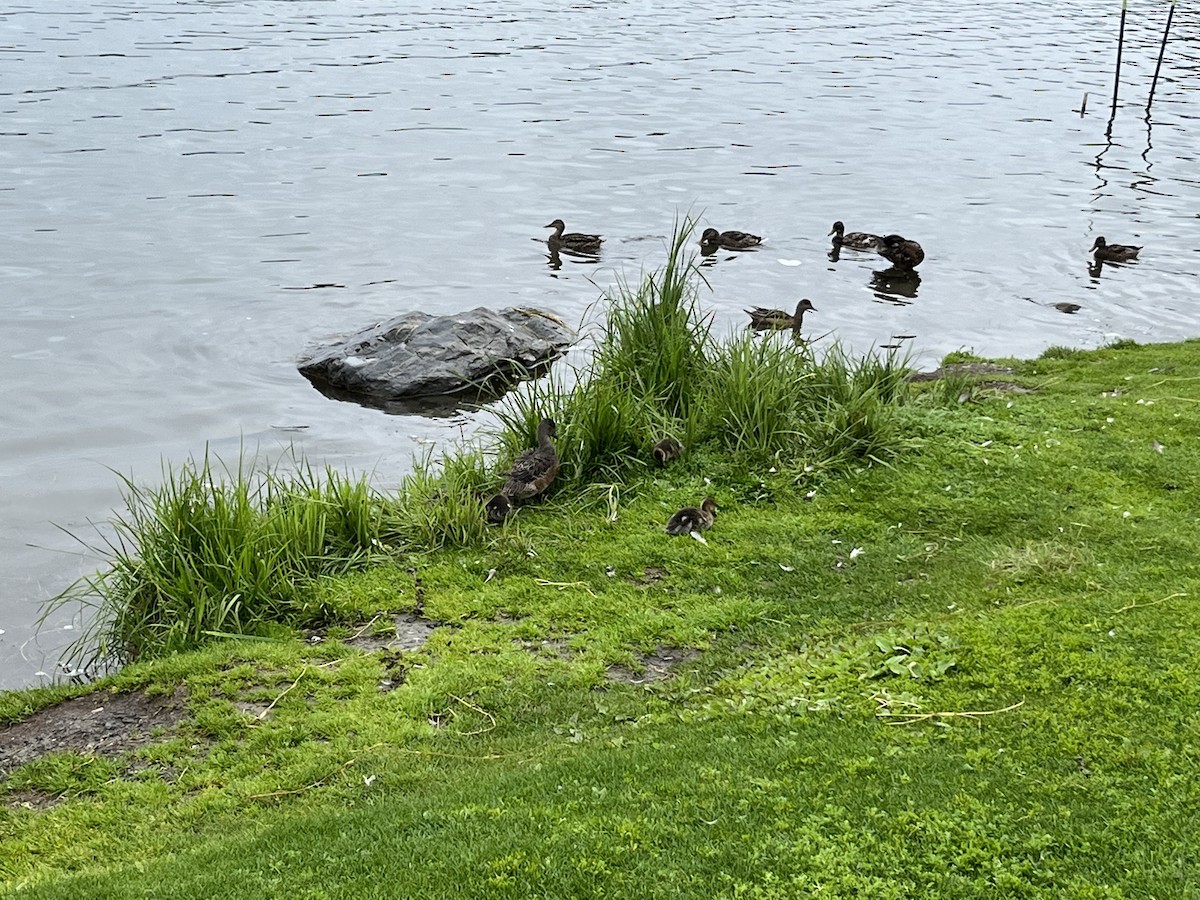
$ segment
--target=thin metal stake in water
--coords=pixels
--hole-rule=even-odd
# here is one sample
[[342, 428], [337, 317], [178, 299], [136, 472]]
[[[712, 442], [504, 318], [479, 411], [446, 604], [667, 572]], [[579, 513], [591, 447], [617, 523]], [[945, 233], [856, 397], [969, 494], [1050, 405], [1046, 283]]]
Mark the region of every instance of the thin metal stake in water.
[[1128, 0], [1122, 0], [1119, 33], [1118, 48], [1111, 113], [1106, 134], [1110, 137], [1113, 124], [1116, 114], [1119, 89], [1120, 72], [1123, 48], [1123, 41], [1125, 26]]
[[1152, 103], [1159, 74], [1164, 55], [1175, 7], [1175, 0], [1171, 0], [1162, 41], [1149, 95], [1147, 106], [1147, 114]]

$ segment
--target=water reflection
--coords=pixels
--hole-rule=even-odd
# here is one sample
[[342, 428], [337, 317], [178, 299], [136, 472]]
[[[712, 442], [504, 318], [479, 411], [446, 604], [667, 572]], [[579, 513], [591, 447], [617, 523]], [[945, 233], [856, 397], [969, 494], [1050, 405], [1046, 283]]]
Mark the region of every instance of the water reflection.
[[869, 286], [879, 299], [901, 306], [908, 305], [908, 301], [901, 298], [915, 299], [922, 280], [920, 274], [913, 269], [894, 266], [884, 270], [873, 271]]

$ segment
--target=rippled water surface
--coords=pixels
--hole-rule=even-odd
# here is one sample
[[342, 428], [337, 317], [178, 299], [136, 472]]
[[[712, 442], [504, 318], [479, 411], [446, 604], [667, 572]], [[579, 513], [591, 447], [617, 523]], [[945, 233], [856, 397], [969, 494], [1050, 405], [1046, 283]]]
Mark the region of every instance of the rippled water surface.
[[[294, 369], [306, 346], [413, 308], [445, 313], [476, 306], [539, 305], [578, 322], [606, 284], [659, 262], [675, 215], [693, 212], [707, 225], [764, 234], [764, 249], [706, 267], [719, 332], [742, 326], [744, 305], [791, 306], [802, 295], [813, 299], [812, 327], [861, 348], [901, 341], [924, 363], [963, 346], [985, 354], [1034, 355], [1050, 344], [1093, 346], [1117, 336], [1148, 340], [1200, 335], [1197, 123], [1200, 110], [1200, 13], [1180, 4], [1149, 117], [1145, 107], [1168, 4], [1136, 3], [1129, 16], [1119, 109], [1107, 140], [1118, 4], [1035, 4], [706, 2], [669, 10], [644, 0], [572, 6], [516, 1], [456, 10], [386, 2], [40, 2], [0, 7], [0, 369], [0, 688], [40, 681], [73, 623], [63, 615], [32, 636], [39, 602], [97, 563], [52, 522], [84, 536], [119, 503], [116, 471], [153, 483], [163, 464], [211, 449], [235, 457], [241, 445], [274, 451], [293, 440], [311, 460], [373, 471], [380, 486], [396, 484], [420, 443], [471, 431], [479, 420], [394, 417], [320, 396]], [[927, 256], [915, 297], [874, 279], [881, 259], [851, 252], [831, 263], [827, 233], [835, 218], [852, 230], [898, 231], [923, 243]], [[572, 230], [601, 231], [607, 238], [601, 262], [548, 267], [542, 225], [560, 215]], [[1096, 236], [1147, 245], [1139, 264], [1089, 274], [1087, 250]], [[1064, 301], [1082, 305], [1074, 316], [1052, 307]]]

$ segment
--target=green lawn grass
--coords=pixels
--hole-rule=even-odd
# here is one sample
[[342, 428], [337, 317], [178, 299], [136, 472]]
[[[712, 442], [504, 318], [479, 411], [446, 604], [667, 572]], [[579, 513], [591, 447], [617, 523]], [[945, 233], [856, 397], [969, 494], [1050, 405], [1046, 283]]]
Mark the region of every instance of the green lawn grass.
[[[115, 761], [64, 753], [21, 767], [0, 788], [0, 877], [20, 897], [1157, 897], [1200, 897], [1200, 629], [1197, 503], [1200, 342], [1050, 354], [1017, 367], [1031, 394], [979, 389], [963, 405], [908, 404], [897, 415], [908, 448], [889, 464], [807, 472], [702, 449], [618, 489], [566, 494], [526, 509], [481, 547], [416, 555], [320, 582], [321, 605], [339, 624], [317, 645], [282, 627], [269, 639], [231, 641], [127, 668], [98, 689], [186, 691], [190, 716], [179, 731]], [[369, 654], [339, 642], [377, 614], [414, 608], [419, 592], [426, 616], [446, 623], [420, 651]], [[721, 509], [706, 544], [661, 533], [668, 514], [711, 493]], [[634, 672], [657, 647], [697, 650], [665, 680], [633, 684], [605, 677], [611, 666]], [[17, 718], [58, 695], [47, 691], [0, 695], [0, 720]], [[271, 708], [262, 718], [238, 710], [237, 702]]]

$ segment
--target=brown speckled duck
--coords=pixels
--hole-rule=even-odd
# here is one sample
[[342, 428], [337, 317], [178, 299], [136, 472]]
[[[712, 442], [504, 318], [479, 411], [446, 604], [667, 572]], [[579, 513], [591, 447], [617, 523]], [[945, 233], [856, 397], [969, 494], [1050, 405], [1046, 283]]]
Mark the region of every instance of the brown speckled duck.
[[882, 238], [876, 249], [878, 253], [899, 269], [914, 269], [924, 260], [924, 253], [919, 243], [905, 238], [897, 234], [891, 234]]
[[672, 535], [685, 535], [706, 530], [712, 527], [716, 513], [716, 503], [712, 497], [707, 497], [702, 503], [700, 508], [692, 507], [685, 507], [671, 516], [665, 528], [666, 533]]
[[1112, 262], [1123, 262], [1135, 259], [1140, 251], [1141, 246], [1114, 244], [1108, 244], [1103, 236], [1099, 236], [1091, 249], [1095, 259]]
[[834, 223], [829, 235], [833, 236], [833, 243], [841, 247], [854, 250], [873, 251], [877, 249], [883, 240], [880, 236], [868, 233], [856, 232], [845, 233], [845, 227], [843, 222], [839, 220]]
[[664, 467], [671, 461], [678, 458], [682, 453], [683, 447], [679, 441], [671, 437], [666, 437], [656, 443], [653, 448], [652, 453], [656, 462], [660, 467]]
[[719, 232], [714, 228], [708, 228], [702, 233], [700, 242], [702, 253], [707, 254], [714, 252], [718, 249], [739, 250], [749, 250], [761, 244], [763, 240], [760, 236], [735, 230]]
[[781, 310], [756, 307], [745, 311], [751, 318], [750, 327], [754, 330], [783, 329], [790, 328], [798, 334], [801, 329], [804, 313], [808, 311], [816, 311], [816, 309], [806, 297], [798, 302], [793, 315]]
[[556, 229], [547, 241], [548, 247], [552, 252], [562, 250], [583, 254], [594, 255], [599, 253], [604, 239], [597, 234], [569, 233], [564, 234], [565, 224], [562, 219], [556, 219], [544, 227]]
[[544, 491], [554, 480], [559, 469], [560, 461], [552, 440], [556, 434], [556, 425], [553, 419], [545, 418], [539, 424], [537, 434], [538, 446], [524, 451], [515, 459], [507, 475], [507, 479], [499, 492], [486, 502], [485, 508], [489, 522], [500, 523], [511, 514], [514, 502], [531, 499]]

